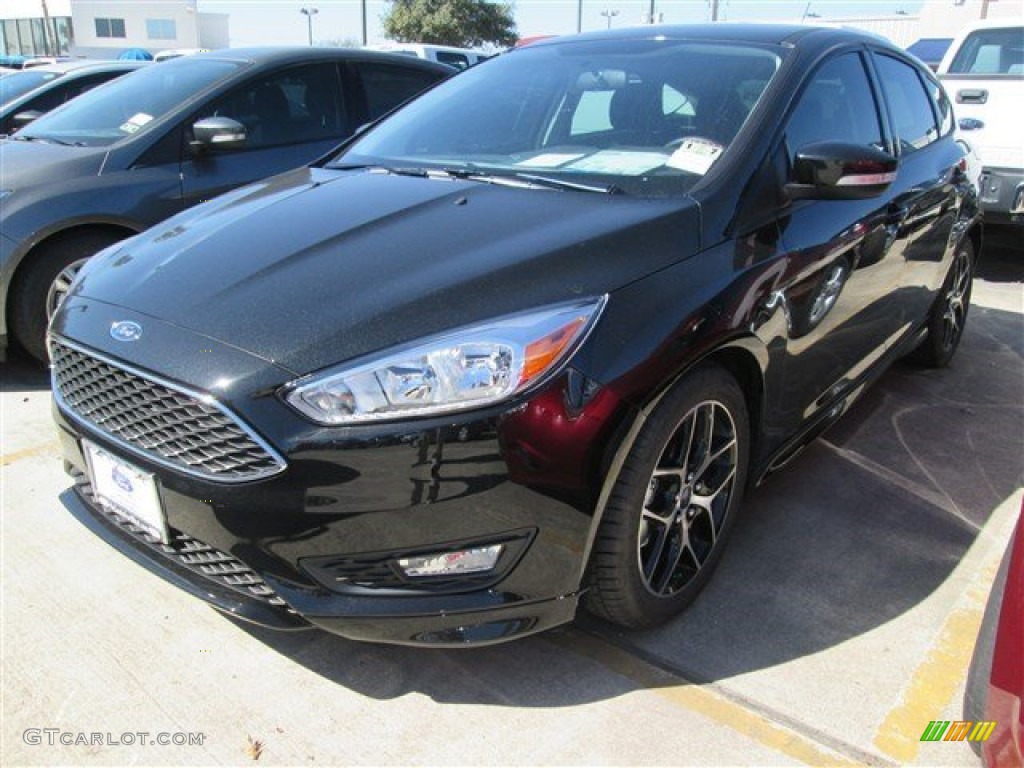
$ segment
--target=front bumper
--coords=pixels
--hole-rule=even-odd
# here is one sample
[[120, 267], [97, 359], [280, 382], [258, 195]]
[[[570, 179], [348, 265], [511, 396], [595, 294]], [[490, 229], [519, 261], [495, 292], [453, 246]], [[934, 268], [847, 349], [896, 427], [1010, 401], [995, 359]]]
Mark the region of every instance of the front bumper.
[[979, 189], [979, 201], [989, 223], [1010, 223], [1019, 225], [1024, 224], [1024, 171], [1017, 169], [1011, 169], [984, 167], [980, 176]]
[[[575, 614], [590, 540], [603, 449], [624, 413], [611, 394], [588, 391], [587, 402], [573, 402], [582, 390], [569, 372], [522, 403], [440, 421], [329, 430], [306, 423], [272, 395], [258, 408], [248, 409], [244, 396], [229, 403], [273, 444], [288, 462], [284, 472], [250, 482], [222, 483], [175, 470], [125, 446], [67, 411], [66, 403], [54, 407], [66, 467], [76, 482], [64, 502], [75, 516], [121, 552], [190, 593], [239, 618], [281, 629], [317, 626], [353, 639], [438, 646], [493, 643], [544, 630], [571, 620]], [[83, 438], [155, 477], [170, 536], [167, 544], [96, 503], [82, 446]], [[411, 580], [394, 567], [398, 558], [491, 543], [507, 545], [493, 572], [442, 580]]]

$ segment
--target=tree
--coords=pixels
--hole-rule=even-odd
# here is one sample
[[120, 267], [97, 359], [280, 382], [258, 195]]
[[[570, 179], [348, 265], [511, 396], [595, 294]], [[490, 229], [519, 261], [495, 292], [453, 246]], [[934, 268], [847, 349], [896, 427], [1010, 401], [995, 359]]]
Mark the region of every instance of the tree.
[[383, 19], [384, 32], [386, 36], [397, 41], [445, 45], [460, 47], [476, 47], [488, 43], [498, 46], [511, 46], [517, 41], [518, 35], [511, 6], [482, 0], [394, 0], [391, 10]]

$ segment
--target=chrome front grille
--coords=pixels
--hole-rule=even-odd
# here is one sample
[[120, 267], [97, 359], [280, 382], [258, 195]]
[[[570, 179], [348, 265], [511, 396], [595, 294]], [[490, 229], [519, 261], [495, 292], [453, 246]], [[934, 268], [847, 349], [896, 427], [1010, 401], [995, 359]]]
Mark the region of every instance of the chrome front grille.
[[58, 340], [53, 340], [51, 346], [53, 390], [59, 405], [72, 416], [159, 463], [199, 476], [224, 482], [241, 482], [270, 476], [284, 469], [285, 462], [232, 414], [212, 399], [107, 360]]

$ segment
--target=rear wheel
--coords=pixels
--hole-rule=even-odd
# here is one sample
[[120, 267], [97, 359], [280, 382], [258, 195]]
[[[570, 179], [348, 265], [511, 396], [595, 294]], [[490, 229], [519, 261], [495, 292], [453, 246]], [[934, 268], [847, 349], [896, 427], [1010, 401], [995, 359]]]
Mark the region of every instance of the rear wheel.
[[746, 481], [749, 447], [749, 424], [744, 397], [735, 380], [720, 367], [704, 367], [687, 376], [669, 392], [648, 418], [623, 466], [604, 513], [591, 559], [586, 606], [591, 612], [623, 626], [637, 628], [657, 625], [677, 615], [695, 598], [717, 564], [737, 514]]
[[975, 259], [973, 244], [966, 237], [956, 250], [951, 268], [939, 296], [930, 313], [927, 325], [928, 335], [912, 355], [916, 361], [930, 367], [945, 367], [952, 359], [962, 338], [970, 303]]
[[30, 254], [20, 267], [11, 289], [12, 312], [11, 317], [13, 335], [24, 350], [41, 362], [46, 362], [45, 334], [49, 319], [66, 294], [78, 270], [91, 256], [121, 238], [111, 232], [90, 232], [42, 245], [37, 252]]

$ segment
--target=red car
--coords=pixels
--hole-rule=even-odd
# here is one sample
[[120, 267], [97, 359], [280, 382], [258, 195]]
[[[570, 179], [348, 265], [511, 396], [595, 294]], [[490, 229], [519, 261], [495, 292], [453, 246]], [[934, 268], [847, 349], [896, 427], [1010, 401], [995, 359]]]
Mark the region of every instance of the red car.
[[1024, 732], [1024, 629], [1024, 526], [1018, 518], [1015, 534], [991, 594], [989, 607], [985, 615], [972, 662], [965, 704], [965, 717], [997, 723], [991, 735], [981, 746], [984, 763], [991, 768], [1010, 768], [1024, 765], [1024, 748], [1021, 743]]

